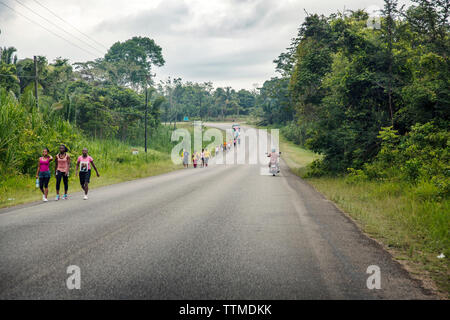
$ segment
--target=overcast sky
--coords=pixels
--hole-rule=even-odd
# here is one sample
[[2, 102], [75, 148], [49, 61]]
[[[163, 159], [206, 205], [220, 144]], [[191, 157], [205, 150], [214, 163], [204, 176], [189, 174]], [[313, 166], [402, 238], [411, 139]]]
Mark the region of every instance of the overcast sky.
[[[117, 41], [123, 41], [137, 35], [151, 37], [163, 50], [163, 55], [166, 61], [165, 66], [153, 70], [157, 75], [157, 79], [164, 79], [169, 76], [197, 82], [213, 81], [214, 86], [231, 86], [236, 89], [243, 88], [252, 89], [255, 84], [261, 85], [266, 80], [275, 75], [273, 61], [289, 44], [306, 16], [304, 10], [310, 13], [329, 14], [338, 10], [364, 8], [370, 11], [383, 6], [383, 0], [163, 0], [0, 0], [0, 46], [13, 46], [18, 48], [18, 59], [35, 55], [44, 55], [51, 61], [58, 56], [69, 58], [71, 62], [91, 60], [104, 55], [107, 49], [87, 38], [54, 16], [39, 4], [45, 6], [96, 41], [108, 47]], [[23, 15], [76, 44], [79, 48], [67, 42], [26, 19]], [[41, 17], [36, 15], [26, 7], [46, 18], [58, 26], [53, 25]], [[2, 2], [13, 8], [15, 12], [3, 5]]]

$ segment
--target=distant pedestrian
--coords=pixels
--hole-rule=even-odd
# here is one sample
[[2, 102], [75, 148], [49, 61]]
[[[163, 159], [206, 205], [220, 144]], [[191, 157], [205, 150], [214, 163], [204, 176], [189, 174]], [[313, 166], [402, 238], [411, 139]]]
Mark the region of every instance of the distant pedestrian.
[[38, 166], [36, 174], [36, 179], [39, 179], [39, 187], [43, 195], [43, 201], [46, 202], [48, 201], [47, 196], [48, 198], [48, 186], [50, 178], [50, 163], [53, 159], [51, 155], [49, 155], [49, 151], [48, 148], [44, 148], [42, 152], [42, 157], [39, 158], [38, 162]]
[[67, 196], [68, 190], [68, 182], [70, 167], [70, 157], [67, 153], [68, 150], [66, 146], [62, 144], [59, 148], [59, 152], [55, 158], [55, 166], [56, 188], [56, 202], [61, 198], [59, 193], [61, 180], [63, 180], [64, 186], [64, 192], [63, 199], [65, 200], [69, 197]]
[[188, 168], [189, 160], [189, 153], [185, 148], [183, 151], [183, 164], [185, 168]]
[[197, 168], [197, 158], [196, 151], [194, 151], [193, 155], [192, 153], [192, 157], [193, 167], [196, 168]]
[[205, 149], [204, 154], [204, 158], [205, 166], [208, 167], [209, 157], [210, 159], [210, 153], [208, 149]]
[[85, 193], [84, 198], [84, 200], [88, 200], [88, 186], [90, 181], [91, 169], [91, 164], [95, 171], [96, 171], [97, 177], [101, 177], [100, 176], [96, 167], [94, 163], [94, 161], [92, 157], [88, 155], [88, 150], [89, 149], [85, 148], [82, 151], [82, 155], [78, 157], [77, 161], [76, 170], [76, 172], [77, 176], [79, 173], [80, 184]]
[[202, 149], [202, 151], [200, 155], [201, 157], [201, 163], [202, 169], [205, 165], [205, 149]]

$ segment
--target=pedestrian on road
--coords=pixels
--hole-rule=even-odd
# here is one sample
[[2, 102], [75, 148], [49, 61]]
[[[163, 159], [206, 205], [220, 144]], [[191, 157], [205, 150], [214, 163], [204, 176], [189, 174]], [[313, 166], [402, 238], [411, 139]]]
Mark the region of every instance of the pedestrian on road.
[[202, 149], [201, 154], [201, 167], [203, 168], [205, 165], [205, 149]]
[[38, 166], [36, 174], [36, 179], [39, 179], [39, 187], [43, 195], [43, 201], [46, 202], [48, 201], [47, 196], [48, 198], [48, 185], [50, 178], [50, 171], [49, 167], [50, 163], [53, 159], [51, 155], [49, 155], [49, 151], [48, 148], [44, 148], [42, 152], [42, 157], [39, 158], [38, 162]]
[[196, 168], [197, 168], [197, 158], [196, 151], [194, 151], [193, 155], [192, 153], [192, 157], [193, 167]]
[[211, 155], [208, 149], [205, 149], [204, 156], [204, 158], [205, 166], [208, 167], [208, 164], [210, 156]]
[[97, 177], [101, 177], [100, 176], [96, 167], [94, 163], [94, 161], [92, 157], [88, 155], [88, 150], [89, 149], [85, 148], [82, 151], [82, 155], [78, 157], [76, 169], [76, 174], [78, 175], [79, 173], [80, 184], [85, 193], [84, 198], [84, 200], [88, 200], [88, 186], [90, 181], [91, 169], [91, 164], [95, 171], [96, 171]]
[[68, 150], [65, 145], [61, 144], [59, 148], [59, 152], [55, 158], [55, 166], [56, 188], [56, 202], [61, 198], [59, 193], [61, 180], [63, 180], [64, 186], [64, 192], [63, 199], [65, 200], [69, 197], [67, 196], [68, 190], [68, 182], [70, 167], [70, 156], [67, 154]]
[[185, 148], [183, 151], [183, 164], [185, 168], [188, 168], [189, 160], [189, 153]]

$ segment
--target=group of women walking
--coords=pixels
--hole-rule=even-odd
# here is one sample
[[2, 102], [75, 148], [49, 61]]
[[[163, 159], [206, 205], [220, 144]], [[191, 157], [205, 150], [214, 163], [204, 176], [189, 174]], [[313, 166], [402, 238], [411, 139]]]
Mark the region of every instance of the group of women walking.
[[[208, 163], [211, 156], [210, 150], [206, 149], [202, 149], [202, 151], [200, 152], [194, 151], [191, 156], [191, 161], [192, 163], [194, 168], [197, 168], [197, 166], [204, 167], [208, 167]], [[189, 152], [185, 149], [184, 149], [182, 154], [183, 158], [183, 164], [185, 168], [188, 168], [189, 164]]]
[[[54, 159], [55, 163], [56, 191], [56, 201], [61, 200], [60, 193], [61, 180], [64, 185], [64, 193], [61, 199], [68, 200], [69, 176], [71, 165], [71, 159], [66, 146], [64, 145], [60, 145], [58, 154], [54, 158], [51, 156], [48, 148], [44, 148], [41, 158], [39, 157], [36, 175], [37, 183], [43, 195], [43, 201], [48, 202], [48, 187], [51, 176], [50, 169], [50, 164]], [[88, 149], [84, 148], [81, 154], [77, 159], [75, 172], [78, 177], [79, 175], [80, 184], [84, 192], [84, 200], [88, 200], [88, 187], [90, 180], [91, 170], [91, 166], [95, 169], [98, 178], [99, 174], [93, 159], [88, 153]]]

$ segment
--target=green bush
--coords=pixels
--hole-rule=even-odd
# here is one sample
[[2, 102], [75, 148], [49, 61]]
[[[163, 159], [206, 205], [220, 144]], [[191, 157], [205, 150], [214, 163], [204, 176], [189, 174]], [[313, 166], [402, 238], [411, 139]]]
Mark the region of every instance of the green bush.
[[370, 178], [369, 177], [364, 170], [351, 168], [347, 168], [349, 173], [346, 177], [345, 181], [350, 184], [359, 183], [357, 182], [366, 181]]
[[400, 136], [397, 131], [391, 127], [383, 128], [378, 136], [381, 140], [381, 149], [373, 162], [364, 164], [363, 170], [349, 169], [350, 174], [347, 180], [350, 182], [363, 178], [395, 181], [399, 183], [405, 182], [412, 188], [411, 190], [417, 197], [425, 199], [437, 197], [448, 197], [450, 185], [450, 158], [449, 154], [450, 134], [447, 130], [437, 126], [432, 122], [422, 124], [417, 124], [411, 127], [411, 131], [404, 136]]
[[317, 159], [312, 162], [308, 167], [308, 169], [305, 175], [306, 178], [317, 177], [329, 175], [329, 172], [322, 159]]
[[293, 142], [298, 145], [303, 146], [304, 146], [308, 137], [308, 125], [304, 122], [302, 122], [298, 123], [294, 121], [281, 128], [280, 133], [288, 140]]
[[441, 192], [440, 192], [439, 188], [436, 184], [429, 181], [422, 181], [416, 185], [412, 190], [413, 195], [418, 199], [421, 200], [439, 200]]

